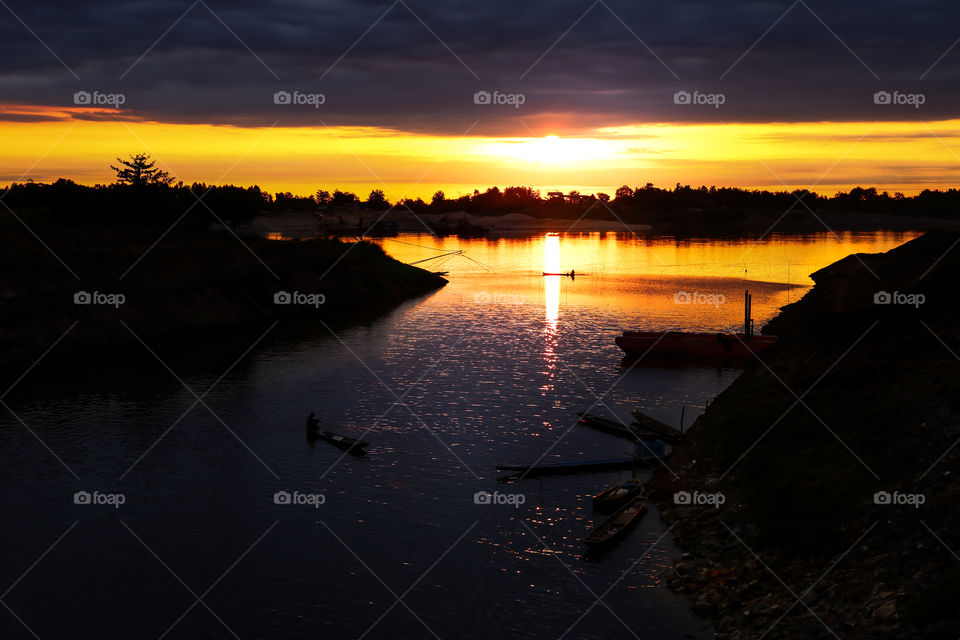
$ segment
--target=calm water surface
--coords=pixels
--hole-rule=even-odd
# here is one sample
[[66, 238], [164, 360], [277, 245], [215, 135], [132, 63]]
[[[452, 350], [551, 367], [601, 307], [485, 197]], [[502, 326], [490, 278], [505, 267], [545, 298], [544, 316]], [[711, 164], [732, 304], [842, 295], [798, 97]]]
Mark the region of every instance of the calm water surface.
[[[157, 352], [173, 373], [145, 350], [126, 359], [33, 371], [5, 400], [14, 412], [0, 415], [0, 496], [4, 521], [0, 559], [0, 637], [7, 638], [313, 638], [634, 638], [656, 638], [711, 637], [709, 626], [689, 614], [685, 600], [670, 593], [659, 579], [679, 555], [654, 507], [619, 546], [601, 558], [584, 558], [581, 540], [595, 522], [589, 496], [625, 475], [610, 473], [498, 483], [495, 464], [621, 457], [628, 443], [575, 424], [577, 409], [628, 417], [634, 407], [677, 426], [684, 406], [687, 425], [738, 373], [730, 368], [625, 366], [612, 338], [625, 328], [724, 329], [742, 322], [742, 291], [751, 289], [758, 327], [812, 284], [806, 275], [854, 251], [879, 252], [900, 244], [914, 234], [857, 234], [770, 238], [764, 241], [643, 239], [611, 234], [469, 240], [407, 236], [381, 241], [386, 250], [406, 263], [463, 249], [435, 268], [450, 271], [450, 285], [369, 324], [332, 333], [280, 327], [225, 375], [244, 347], [193, 353]], [[311, 447], [304, 438], [303, 417], [312, 408], [332, 427], [372, 441], [370, 456], [357, 460], [320, 441]], [[123, 495], [123, 506], [73, 504], [77, 490]], [[274, 504], [277, 490], [324, 495], [323, 506]], [[520, 506], [474, 504], [479, 490], [523, 495]], [[577, 270], [577, 279], [539, 276], [544, 270]], [[251, 345], [267, 326], [250, 333]]]

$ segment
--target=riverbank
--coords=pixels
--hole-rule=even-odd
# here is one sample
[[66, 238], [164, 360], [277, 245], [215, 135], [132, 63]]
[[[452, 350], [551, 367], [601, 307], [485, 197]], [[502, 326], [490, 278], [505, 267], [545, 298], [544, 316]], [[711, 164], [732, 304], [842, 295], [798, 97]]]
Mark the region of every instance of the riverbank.
[[960, 384], [960, 315], [960, 253], [952, 250], [960, 234], [934, 231], [883, 254], [852, 255], [813, 274], [815, 286], [801, 301], [788, 306], [763, 330], [781, 337], [708, 407], [669, 462], [674, 474], [658, 471], [650, 487], [684, 554], [667, 584], [692, 599], [696, 613], [713, 619], [720, 638], [957, 638], [960, 620], [952, 601], [957, 586], [960, 519], [953, 507], [960, 488], [957, 483], [960, 424], [957, 401]]
[[69, 225], [29, 222], [41, 241], [7, 215], [0, 220], [6, 248], [0, 259], [0, 373], [11, 381], [62, 337], [49, 357], [66, 359], [82, 352], [125, 349], [140, 339], [155, 347], [223, 342], [241, 334], [249, 347], [251, 328], [257, 328], [256, 336], [277, 320], [322, 328], [321, 321], [333, 327], [378, 316], [406, 300], [432, 292], [447, 283], [442, 277], [391, 259], [377, 245], [324, 240], [278, 242], [257, 238], [236, 239], [232, 234], [175, 229], [164, 236], [165, 228], [151, 225]]

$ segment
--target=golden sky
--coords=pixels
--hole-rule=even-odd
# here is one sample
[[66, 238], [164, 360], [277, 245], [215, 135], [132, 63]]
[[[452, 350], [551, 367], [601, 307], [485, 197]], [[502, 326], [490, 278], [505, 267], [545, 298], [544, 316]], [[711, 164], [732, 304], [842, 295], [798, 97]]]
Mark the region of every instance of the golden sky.
[[[491, 186], [525, 185], [547, 190], [557, 188], [612, 193], [620, 184], [671, 187], [674, 183], [769, 188], [806, 188], [827, 194], [859, 185], [912, 194], [922, 189], [957, 186], [960, 120], [932, 122], [852, 122], [732, 124], [641, 124], [552, 135], [503, 137], [422, 135], [373, 127], [244, 127], [197, 124], [170, 124], [116, 119], [116, 111], [74, 108], [44, 112], [55, 119], [31, 122], [0, 121], [0, 183], [32, 178], [40, 182], [65, 177], [87, 184], [113, 181], [109, 166], [116, 156], [149, 151], [169, 172], [186, 182], [258, 184], [267, 190], [311, 194], [320, 188], [342, 187], [364, 195], [372, 188], [384, 188], [389, 198], [428, 197], [439, 188], [450, 197]], [[6, 114], [37, 113], [39, 108], [4, 106]]]

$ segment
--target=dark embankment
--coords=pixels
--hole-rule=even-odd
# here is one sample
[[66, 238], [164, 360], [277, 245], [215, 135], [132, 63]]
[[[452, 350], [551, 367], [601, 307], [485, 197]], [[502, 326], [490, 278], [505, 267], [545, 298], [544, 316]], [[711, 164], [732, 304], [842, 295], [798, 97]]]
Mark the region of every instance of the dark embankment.
[[[722, 638], [960, 638], [960, 615], [954, 601], [960, 585], [960, 515], [957, 510], [960, 425], [960, 257], [960, 233], [933, 232], [883, 254], [850, 256], [814, 274], [815, 288], [764, 328], [781, 339], [712, 403], [669, 464], [678, 477], [663, 469], [656, 474], [652, 489], [686, 554], [667, 583], [692, 597], [697, 612], [712, 617]], [[719, 507], [675, 504], [674, 492], [722, 493], [726, 501]], [[893, 304], [875, 304], [878, 291], [898, 292]]]
[[[333, 327], [381, 314], [405, 300], [428, 293], [446, 284], [443, 278], [388, 258], [378, 246], [366, 243], [352, 244], [331, 240], [277, 242], [243, 237], [245, 246], [229, 233], [175, 229], [157, 242], [166, 229], [160, 226], [76, 225], [30, 223], [42, 242], [8, 216], [0, 219], [4, 239], [0, 262], [0, 365], [4, 378], [15, 378], [77, 322], [48, 358], [71, 358], [84, 351], [123, 350], [133, 345], [141, 349], [131, 331], [152, 346], [173, 350], [243, 337], [247, 345], [276, 320], [321, 328], [320, 320]], [[117, 308], [106, 304], [75, 304], [76, 293], [124, 294], [125, 302]], [[276, 304], [275, 297], [279, 292], [322, 295], [323, 304]]]

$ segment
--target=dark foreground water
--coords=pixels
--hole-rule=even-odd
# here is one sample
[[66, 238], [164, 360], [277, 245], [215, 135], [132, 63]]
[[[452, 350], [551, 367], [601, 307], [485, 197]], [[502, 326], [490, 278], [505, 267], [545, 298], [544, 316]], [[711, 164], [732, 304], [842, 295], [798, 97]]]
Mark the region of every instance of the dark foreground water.
[[[738, 373], [725, 367], [625, 366], [611, 338], [626, 327], [719, 329], [739, 323], [742, 289], [751, 288], [758, 324], [803, 293], [807, 273], [855, 250], [885, 250], [910, 235], [858, 235], [771, 239], [755, 246], [749, 241], [650, 242], [596, 235], [440, 242], [417, 236], [383, 243], [387, 250], [408, 262], [460, 247], [487, 269], [458, 256], [446, 263], [452, 283], [431, 297], [411, 302], [375, 323], [336, 331], [280, 327], [230, 369], [269, 325], [251, 329], [248, 343], [184, 352], [171, 346], [32, 371], [7, 395], [0, 419], [0, 602], [0, 638], [11, 638], [494, 638], [707, 638], [712, 632], [659, 579], [679, 555], [654, 506], [620, 545], [602, 557], [585, 557], [581, 539], [595, 522], [589, 496], [627, 474], [608, 473], [497, 483], [497, 463], [622, 457], [629, 443], [575, 424], [577, 409], [626, 416], [635, 407], [676, 426], [685, 406], [687, 425]], [[370, 455], [358, 460], [321, 441], [309, 445], [302, 425], [308, 411], [317, 410], [330, 427], [371, 441]], [[521, 505], [476, 504], [477, 491], [500, 492]], [[553, 264], [584, 273], [575, 280], [538, 275]]]

